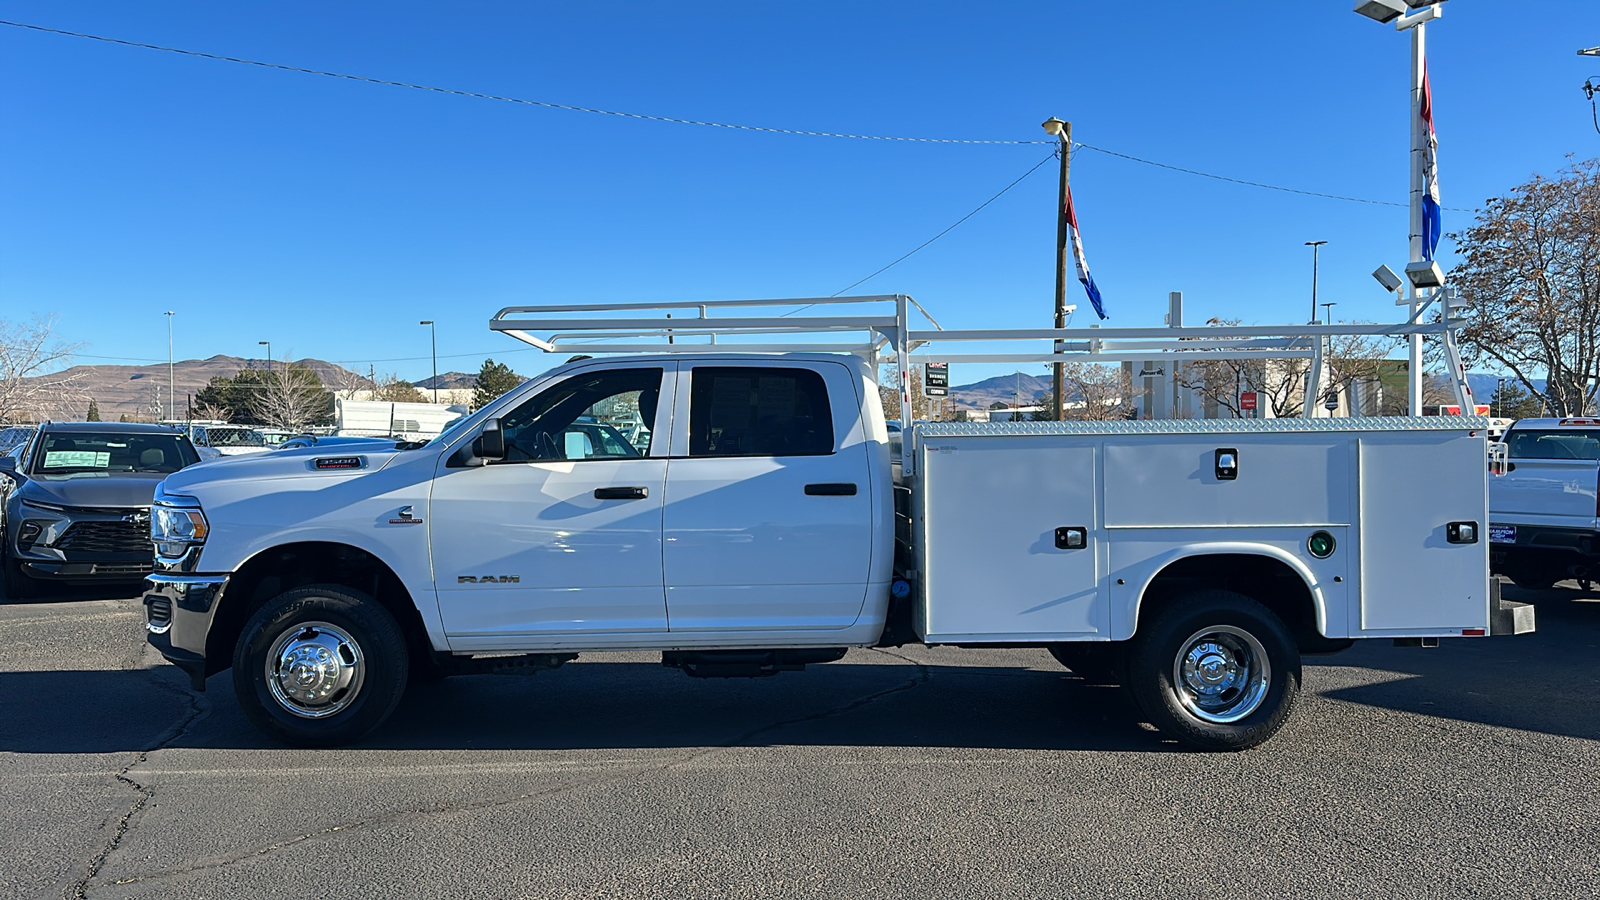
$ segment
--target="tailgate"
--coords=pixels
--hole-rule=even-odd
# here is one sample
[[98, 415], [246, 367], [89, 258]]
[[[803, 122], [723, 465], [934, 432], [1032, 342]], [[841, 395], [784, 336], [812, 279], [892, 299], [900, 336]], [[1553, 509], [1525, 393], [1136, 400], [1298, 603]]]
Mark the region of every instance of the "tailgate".
[[1491, 476], [1489, 486], [1490, 521], [1516, 524], [1539, 525], [1593, 530], [1596, 526], [1597, 489], [1600, 485], [1600, 465], [1593, 460], [1537, 459], [1509, 459], [1506, 474]]

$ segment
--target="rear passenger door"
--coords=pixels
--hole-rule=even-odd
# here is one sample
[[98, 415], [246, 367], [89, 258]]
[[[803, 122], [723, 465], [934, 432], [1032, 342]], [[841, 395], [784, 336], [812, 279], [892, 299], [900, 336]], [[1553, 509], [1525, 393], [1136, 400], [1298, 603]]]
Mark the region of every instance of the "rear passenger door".
[[872, 521], [867, 444], [843, 439], [854, 432], [860, 402], [851, 369], [839, 363], [785, 361], [768, 366], [732, 365], [710, 361], [680, 367], [674, 421], [688, 426], [674, 428], [665, 494], [663, 558], [670, 632], [819, 630], [843, 629], [854, 623], [862, 610], [871, 562]]

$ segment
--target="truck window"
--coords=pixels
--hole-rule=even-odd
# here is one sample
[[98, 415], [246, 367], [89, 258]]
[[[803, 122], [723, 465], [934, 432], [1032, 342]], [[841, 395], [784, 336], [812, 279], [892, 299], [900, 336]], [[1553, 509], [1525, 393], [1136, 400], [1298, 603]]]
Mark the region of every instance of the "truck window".
[[568, 379], [540, 393], [500, 419], [507, 450], [506, 460], [512, 462], [636, 458], [648, 454], [663, 372], [662, 368], [632, 368], [586, 373]]
[[834, 442], [831, 413], [825, 384], [820, 374], [809, 369], [753, 367], [696, 367], [692, 374], [690, 405], [690, 456], [812, 456], [833, 454]]
[[1523, 459], [1563, 459], [1600, 460], [1600, 432], [1567, 430], [1560, 431], [1538, 430], [1519, 430], [1513, 429], [1510, 433], [1507, 452], [1509, 457]]

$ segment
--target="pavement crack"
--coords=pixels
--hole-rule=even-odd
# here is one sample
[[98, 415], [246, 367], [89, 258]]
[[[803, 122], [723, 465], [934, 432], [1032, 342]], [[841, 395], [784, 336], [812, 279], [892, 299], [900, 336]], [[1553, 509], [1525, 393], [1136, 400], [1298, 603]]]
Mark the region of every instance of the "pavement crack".
[[200, 697], [193, 692], [174, 687], [155, 674], [161, 670], [145, 669], [159, 689], [184, 697], [188, 705], [187, 713], [153, 741], [151, 746], [136, 753], [132, 760], [113, 775], [116, 781], [129, 787], [135, 793], [135, 799], [117, 822], [114, 830], [104, 846], [89, 860], [82, 876], [65, 890], [63, 896], [72, 900], [85, 900], [89, 886], [97, 877], [105, 862], [118, 848], [137, 821], [154, 795], [154, 791], [132, 776], [132, 771], [145, 763], [151, 754], [170, 745], [187, 734], [206, 709]]
[[[566, 783], [509, 797], [489, 798], [469, 803], [450, 803], [400, 810], [380, 816], [329, 826], [234, 854], [189, 863], [116, 881], [115, 885], [124, 886], [168, 879], [221, 868], [266, 856], [332, 835], [359, 832], [381, 827], [425, 820], [441, 815], [485, 811], [601, 784], [633, 782], [650, 774], [670, 771], [732, 748], [745, 745], [759, 735], [778, 729], [844, 714], [925, 684], [931, 679], [931, 668], [900, 654], [876, 648], [871, 649], [916, 667], [917, 673], [904, 682], [819, 712], [767, 724], [747, 731], [719, 745], [663, 763]], [[125, 819], [117, 839], [127, 830], [126, 825], [148, 800], [146, 792]], [[138, 765], [142, 755], [123, 772]]]

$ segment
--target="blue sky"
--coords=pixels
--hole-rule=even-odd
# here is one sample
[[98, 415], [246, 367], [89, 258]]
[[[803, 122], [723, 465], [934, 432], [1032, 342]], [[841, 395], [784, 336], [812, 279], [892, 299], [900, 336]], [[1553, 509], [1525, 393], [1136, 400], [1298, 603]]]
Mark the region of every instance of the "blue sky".
[[[782, 135], [647, 122], [290, 73], [0, 26], [0, 320], [54, 313], [61, 338], [84, 344], [78, 363], [166, 361], [166, 310], [173, 309], [178, 359], [225, 354], [318, 357], [420, 380], [431, 368], [425, 319], [437, 320], [439, 369], [473, 371], [490, 355], [529, 375], [552, 363], [486, 327], [498, 307], [550, 301], [717, 299], [831, 295], [934, 236], [1048, 156], [1050, 147], [889, 142]], [[1274, 4], [826, 2], [785, 3], [49, 2], [6, 0], [0, 19], [276, 64], [608, 110], [799, 130], [978, 140], [1046, 140], [1038, 124], [1053, 114], [1074, 122], [1076, 140], [1109, 150], [1240, 179], [1400, 204], [1406, 201], [1408, 37], [1352, 13], [1352, 0], [1299, 0]], [[1406, 262], [1406, 209], [1301, 196], [1194, 177], [1082, 149], [1073, 159], [1073, 182], [1088, 258], [1115, 326], [1161, 325], [1168, 291], [1183, 290], [1191, 324], [1216, 316], [1272, 325], [1309, 318], [1310, 240], [1322, 240], [1321, 292], [1339, 320], [1394, 321], [1397, 310], [1367, 273]], [[1600, 42], [1594, 1], [1454, 0], [1429, 35], [1444, 206], [1469, 208], [1600, 148], [1582, 84], [1600, 65], [1574, 51]], [[948, 236], [854, 291], [913, 294], [947, 327], [1047, 327], [1052, 311], [1056, 170], [1052, 161]], [[1076, 326], [1093, 319], [1075, 283]], [[1446, 230], [1467, 226], [1470, 213], [1446, 212]], [[956, 383], [993, 374], [976, 366]]]

